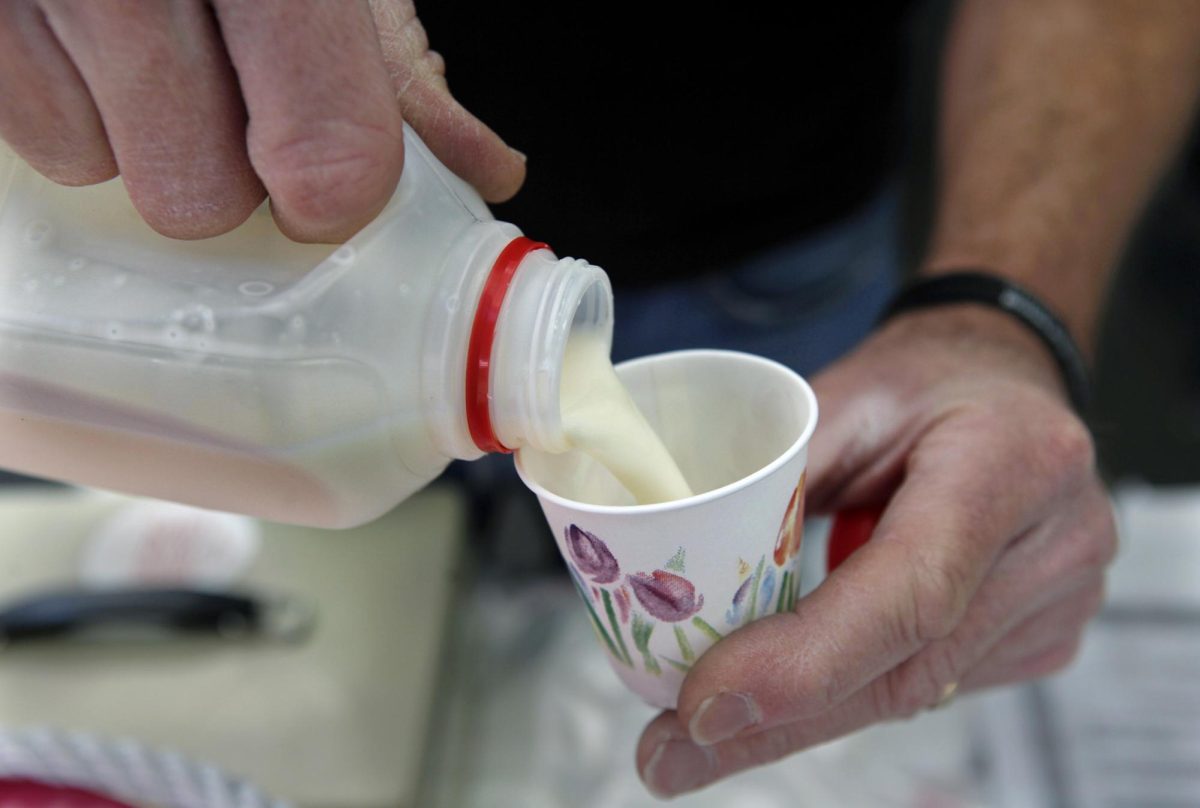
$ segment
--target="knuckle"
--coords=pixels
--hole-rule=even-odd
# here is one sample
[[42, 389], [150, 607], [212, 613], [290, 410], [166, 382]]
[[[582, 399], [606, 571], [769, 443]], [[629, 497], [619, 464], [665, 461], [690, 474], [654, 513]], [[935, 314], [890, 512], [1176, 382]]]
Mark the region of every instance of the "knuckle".
[[870, 685], [869, 692], [872, 714], [875, 720], [881, 721], [899, 716], [898, 709], [901, 700], [894, 670], [878, 678]]
[[937, 701], [947, 686], [956, 681], [956, 669], [949, 649], [933, 647], [890, 672], [885, 678], [890, 680], [887, 690], [889, 706], [893, 716], [909, 717], [927, 709]]
[[1109, 525], [1103, 525], [1095, 528], [1085, 529], [1077, 540], [1081, 547], [1080, 566], [1089, 569], [1104, 569], [1115, 560], [1117, 549], [1117, 542], [1115, 530]]
[[400, 136], [386, 127], [354, 121], [340, 120], [308, 128], [302, 133], [258, 143], [252, 137], [251, 160], [275, 202], [286, 207], [290, 214], [308, 221], [340, 220], [378, 202], [391, 191], [399, 174], [402, 151]]
[[1094, 442], [1090, 432], [1082, 421], [1072, 413], [1060, 409], [1047, 419], [1041, 449], [1044, 459], [1044, 464], [1058, 473], [1060, 482], [1065, 485], [1091, 473], [1095, 467], [1096, 455]]
[[904, 673], [899, 668], [890, 671], [878, 680], [873, 693], [873, 704], [877, 718], [882, 720], [912, 717], [932, 704], [936, 697], [933, 691], [920, 677]]
[[446, 72], [446, 63], [444, 57], [437, 51], [430, 50], [425, 53], [424, 59], [429, 72], [438, 77], [444, 77]]
[[912, 644], [923, 646], [948, 637], [960, 623], [966, 611], [970, 596], [969, 578], [961, 563], [949, 557], [933, 558], [923, 558], [918, 555], [915, 559], [914, 575], [910, 580], [910, 606], [907, 612], [907, 625], [901, 628]]

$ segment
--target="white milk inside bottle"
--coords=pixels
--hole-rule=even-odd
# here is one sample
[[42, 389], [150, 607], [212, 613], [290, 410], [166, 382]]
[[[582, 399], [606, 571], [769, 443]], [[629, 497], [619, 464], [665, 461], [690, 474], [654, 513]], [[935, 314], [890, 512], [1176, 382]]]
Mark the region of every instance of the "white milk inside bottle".
[[[654, 435], [613, 417], [620, 404], [588, 414], [608, 394], [594, 366], [608, 356], [565, 348], [574, 333], [608, 334], [612, 326], [611, 291], [603, 272], [581, 260], [559, 258], [509, 224], [495, 221], [477, 193], [438, 162], [411, 131], [406, 131], [406, 163], [397, 191], [381, 215], [342, 246], [296, 244], [278, 232], [265, 206], [234, 231], [216, 238], [183, 242], [158, 235], [141, 220], [118, 179], [85, 189], [56, 186], [0, 147], [0, 467], [39, 476], [324, 528], [352, 526], [378, 516], [437, 476], [453, 458], [473, 459], [490, 450], [531, 446], [548, 452], [590, 447], [640, 497], [653, 501], [685, 495], [677, 474], [665, 472], [664, 454], [646, 451]], [[568, 413], [561, 415], [560, 387], [565, 371]], [[572, 414], [574, 391], [583, 391], [583, 408]], [[480, 344], [491, 347], [482, 357], [471, 353]]]

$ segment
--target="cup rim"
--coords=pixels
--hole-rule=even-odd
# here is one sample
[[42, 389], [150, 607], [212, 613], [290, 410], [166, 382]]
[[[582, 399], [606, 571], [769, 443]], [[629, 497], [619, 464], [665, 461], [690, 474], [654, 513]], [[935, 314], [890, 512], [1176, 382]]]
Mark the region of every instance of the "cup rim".
[[810, 408], [811, 415], [797, 439], [771, 462], [750, 474], [714, 489], [682, 499], [642, 505], [604, 505], [583, 502], [567, 498], [550, 491], [526, 474], [518, 451], [514, 456], [514, 462], [519, 478], [535, 495], [572, 510], [596, 514], [624, 515], [660, 513], [692, 507], [728, 496], [771, 474], [794, 458], [809, 442], [819, 419], [818, 403], [814, 392], [806, 380], [797, 372], [777, 361], [746, 352], [717, 349], [685, 349], [654, 354], [625, 361], [616, 365], [618, 369], [673, 358], [700, 356], [735, 357], [740, 361], [755, 363], [782, 372], [798, 384], [801, 394]]

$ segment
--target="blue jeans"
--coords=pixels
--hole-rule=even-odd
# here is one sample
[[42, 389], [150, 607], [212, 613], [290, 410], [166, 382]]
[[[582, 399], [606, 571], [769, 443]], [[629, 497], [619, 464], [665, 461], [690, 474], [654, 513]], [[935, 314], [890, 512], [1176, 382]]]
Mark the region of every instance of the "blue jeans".
[[646, 289], [618, 289], [615, 301], [614, 361], [671, 350], [702, 347], [738, 350], [770, 357], [807, 376], [846, 353], [864, 337], [896, 288], [900, 263], [898, 244], [898, 190], [889, 186], [853, 215], [813, 235], [760, 254], [728, 272]]

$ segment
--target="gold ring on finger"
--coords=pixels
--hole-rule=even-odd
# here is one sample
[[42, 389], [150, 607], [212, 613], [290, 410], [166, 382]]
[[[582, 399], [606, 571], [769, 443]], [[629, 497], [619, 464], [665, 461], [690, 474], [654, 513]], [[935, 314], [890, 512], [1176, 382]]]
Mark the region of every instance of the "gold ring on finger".
[[955, 681], [947, 684], [943, 687], [937, 700], [933, 705], [931, 709], [939, 709], [947, 706], [954, 700], [958, 690], [958, 683]]

